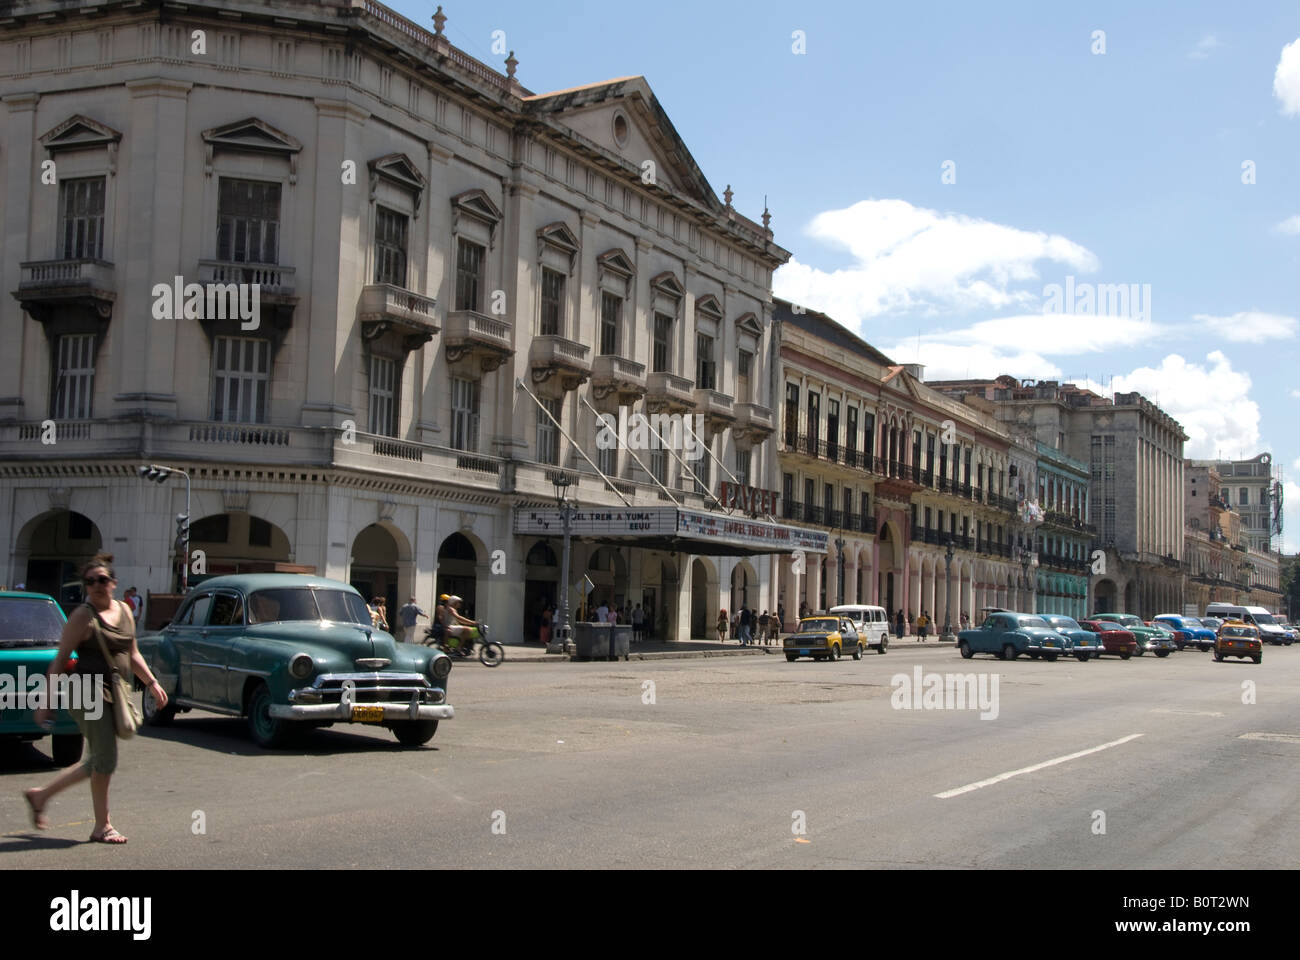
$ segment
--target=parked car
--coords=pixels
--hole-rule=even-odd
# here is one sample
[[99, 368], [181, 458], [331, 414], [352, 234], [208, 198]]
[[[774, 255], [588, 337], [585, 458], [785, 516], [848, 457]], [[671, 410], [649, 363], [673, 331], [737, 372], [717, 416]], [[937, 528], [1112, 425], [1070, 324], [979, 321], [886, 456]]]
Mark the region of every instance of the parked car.
[[1213, 648], [1217, 630], [1204, 625], [1198, 618], [1172, 614], [1162, 614], [1154, 618], [1155, 622], [1165, 624], [1177, 631], [1181, 632], [1186, 635], [1179, 646], [1180, 651], [1187, 646], [1193, 646], [1200, 650], [1205, 651]]
[[397, 642], [391, 634], [375, 629], [363, 596], [348, 584], [320, 577], [295, 574], [246, 574], [211, 578], [190, 590], [172, 621], [162, 631], [139, 636], [140, 651], [170, 699], [161, 710], [147, 690], [142, 704], [146, 724], [168, 725], [178, 710], [202, 709], [246, 718], [252, 738], [263, 747], [283, 746], [295, 731], [342, 722], [377, 724], [390, 729], [402, 745], [419, 746], [435, 736], [439, 720], [455, 716], [445, 692], [452, 659], [434, 648]]
[[1228, 656], [1252, 659], [1255, 664], [1262, 663], [1262, 643], [1258, 629], [1252, 624], [1229, 620], [1220, 628], [1214, 649], [1214, 660], [1221, 662]]
[[856, 630], [852, 621], [846, 617], [831, 615], [821, 615], [800, 619], [799, 631], [784, 638], [784, 649], [787, 661], [793, 662], [803, 655], [818, 661], [825, 660], [838, 661], [845, 650], [849, 651], [855, 660], [860, 660], [865, 649], [865, 643]]
[[1275, 618], [1266, 608], [1257, 606], [1245, 606], [1215, 602], [1207, 607], [1206, 613], [1229, 620], [1235, 620], [1256, 627], [1261, 641], [1277, 645], [1287, 645], [1294, 641], [1289, 640]]
[[[1069, 616], [1055, 614], [1042, 614], [1042, 618], [1055, 630], [1066, 637], [1071, 641], [1073, 654], [1078, 661], [1085, 662], [1100, 655], [1102, 651], [1102, 643], [1098, 635], [1081, 627], [1079, 623]], [[1031, 653], [1031, 657], [1036, 655]]]
[[1146, 652], [1152, 652], [1158, 657], [1166, 657], [1177, 648], [1172, 636], [1158, 628], [1149, 626], [1135, 615], [1123, 613], [1099, 613], [1092, 618], [1097, 621], [1115, 623], [1132, 633], [1137, 643], [1136, 655], [1141, 656]]
[[[60, 638], [66, 622], [65, 614], [53, 597], [35, 592], [0, 591], [0, 691], [11, 691], [12, 703], [6, 698], [0, 711], [0, 741], [36, 742], [50, 735], [52, 758], [58, 766], [68, 766], [80, 760], [83, 750], [83, 739], [76, 724], [64, 709], [56, 712], [54, 725], [48, 730], [34, 723], [34, 712], [25, 701], [21, 705], [17, 698], [31, 689], [28, 680], [35, 675], [45, 676], [56, 654]], [[62, 672], [73, 672], [75, 652]]]
[[1053, 662], [1062, 654], [1072, 654], [1072, 644], [1069, 638], [1053, 629], [1044, 618], [1036, 615], [1011, 612], [991, 613], [980, 627], [961, 631], [958, 635], [958, 648], [963, 658], [969, 659], [976, 653], [989, 653], [1011, 661], [1021, 654], [1036, 655]]
[[1175, 650], [1182, 651], [1190, 639], [1190, 634], [1164, 622], [1163, 621], [1145, 621], [1146, 626], [1157, 629], [1173, 642]]
[[1116, 655], [1126, 661], [1137, 652], [1138, 646], [1136, 639], [1131, 632], [1109, 621], [1081, 620], [1079, 625], [1086, 631], [1097, 634], [1102, 644], [1102, 650], [1104, 654]]
[[883, 607], [868, 605], [841, 605], [830, 608], [830, 613], [852, 620], [856, 632], [862, 637], [862, 641], [866, 646], [874, 648], [878, 654], [884, 654], [888, 651], [890, 619]]

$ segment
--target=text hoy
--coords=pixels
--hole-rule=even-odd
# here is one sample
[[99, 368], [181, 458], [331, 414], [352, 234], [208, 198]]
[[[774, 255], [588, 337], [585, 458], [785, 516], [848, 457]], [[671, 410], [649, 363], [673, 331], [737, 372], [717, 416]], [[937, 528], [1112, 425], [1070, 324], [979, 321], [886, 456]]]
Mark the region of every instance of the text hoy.
[[165, 320], [186, 319], [213, 320], [240, 319], [240, 328], [245, 331], [257, 329], [260, 323], [260, 285], [240, 283], [185, 283], [182, 276], [176, 275], [172, 284], [160, 283], [154, 285], [150, 293], [154, 298], [152, 314], [155, 319]]
[[148, 940], [151, 935], [151, 897], [82, 897], [75, 888], [68, 897], [59, 897], [51, 900], [50, 930], [58, 932], [105, 931], [130, 931], [134, 940]]

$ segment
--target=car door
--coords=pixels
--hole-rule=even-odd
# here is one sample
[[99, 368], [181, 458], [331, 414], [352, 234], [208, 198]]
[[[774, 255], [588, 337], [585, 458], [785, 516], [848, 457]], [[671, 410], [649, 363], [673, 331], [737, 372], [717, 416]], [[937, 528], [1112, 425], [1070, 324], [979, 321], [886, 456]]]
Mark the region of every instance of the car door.
[[1000, 638], [1006, 627], [1002, 617], [996, 614], [988, 617], [980, 630], [974, 632], [974, 641], [971, 648], [977, 652], [995, 653], [1000, 651]]
[[235, 590], [219, 590], [214, 595], [205, 631], [201, 631], [199, 644], [205, 661], [212, 665], [209, 669], [213, 684], [210, 703], [230, 709], [241, 707], [244, 674], [232, 671], [232, 659], [237, 642], [244, 630], [244, 610], [242, 596]]
[[225, 700], [224, 691], [226, 666], [219, 651], [210, 640], [209, 616], [216, 596], [212, 591], [197, 596], [188, 623], [181, 625], [186, 632], [186, 642], [190, 652], [191, 696], [198, 702], [212, 706], [221, 706]]
[[177, 653], [178, 675], [177, 696], [189, 699], [195, 698], [194, 660], [195, 656], [194, 642], [198, 637], [194, 622], [197, 613], [200, 623], [206, 622], [207, 608], [211, 600], [210, 594], [197, 594], [183, 603], [176, 617], [163, 630], [164, 639], [172, 643]]

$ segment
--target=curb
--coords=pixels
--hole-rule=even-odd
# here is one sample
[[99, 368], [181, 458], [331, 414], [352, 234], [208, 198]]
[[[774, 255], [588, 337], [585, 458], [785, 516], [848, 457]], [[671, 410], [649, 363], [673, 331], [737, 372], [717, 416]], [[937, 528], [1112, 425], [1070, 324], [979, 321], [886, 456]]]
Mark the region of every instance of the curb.
[[[522, 663], [615, 663], [636, 660], [640, 661], [766, 655], [779, 655], [785, 651], [782, 646], [758, 647], [739, 647], [730, 649], [636, 652], [630, 652], [626, 661], [621, 660], [579, 660], [571, 655], [547, 655], [543, 657], [509, 658], [510, 646], [506, 646], [507, 662]], [[890, 642], [889, 653], [900, 652], [909, 649], [956, 647], [956, 641], [936, 641], [929, 640], [922, 642]]]

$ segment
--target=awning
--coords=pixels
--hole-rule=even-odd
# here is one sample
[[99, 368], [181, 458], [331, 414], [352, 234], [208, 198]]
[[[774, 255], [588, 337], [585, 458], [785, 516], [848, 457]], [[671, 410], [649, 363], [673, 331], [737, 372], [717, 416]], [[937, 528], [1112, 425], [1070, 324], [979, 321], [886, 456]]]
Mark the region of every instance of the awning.
[[[750, 556], [768, 554], [787, 554], [799, 550], [824, 554], [828, 549], [828, 533], [818, 530], [775, 523], [741, 516], [667, 506], [650, 507], [578, 509], [571, 520], [571, 536], [582, 541], [655, 550], [714, 556]], [[563, 523], [560, 509], [516, 507], [515, 512], [515, 534], [519, 536], [563, 537]]]

